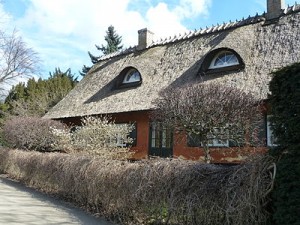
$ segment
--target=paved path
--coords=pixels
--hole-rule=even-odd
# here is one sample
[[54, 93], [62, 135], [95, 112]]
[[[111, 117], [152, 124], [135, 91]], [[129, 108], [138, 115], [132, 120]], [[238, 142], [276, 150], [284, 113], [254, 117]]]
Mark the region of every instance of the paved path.
[[24, 186], [16, 182], [0, 177], [0, 225], [76, 225], [112, 225], [112, 224], [100, 219], [90, 216], [80, 209], [73, 207], [66, 203], [47, 196], [32, 189]]

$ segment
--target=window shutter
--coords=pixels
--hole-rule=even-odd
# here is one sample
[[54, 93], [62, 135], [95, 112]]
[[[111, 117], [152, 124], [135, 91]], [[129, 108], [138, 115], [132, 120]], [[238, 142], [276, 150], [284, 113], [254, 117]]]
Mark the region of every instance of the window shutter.
[[134, 146], [133, 147], [137, 145], [137, 126], [136, 121], [133, 125], [133, 130], [129, 133], [129, 137], [134, 141], [130, 144], [130, 146]]

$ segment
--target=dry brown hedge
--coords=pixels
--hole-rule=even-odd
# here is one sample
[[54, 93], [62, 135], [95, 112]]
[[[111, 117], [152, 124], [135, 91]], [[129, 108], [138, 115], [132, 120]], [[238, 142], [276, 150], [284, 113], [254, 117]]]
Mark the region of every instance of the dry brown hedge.
[[61, 130], [65, 130], [68, 128], [64, 124], [58, 121], [36, 117], [11, 117], [4, 122], [3, 129], [3, 136], [5, 143], [9, 146], [13, 148], [18, 148], [30, 150], [41, 151], [53, 151], [62, 150], [55, 147], [57, 141], [57, 137], [50, 131], [54, 128]]
[[265, 224], [269, 215], [265, 209], [268, 199], [267, 194], [272, 185], [272, 178], [270, 173], [272, 165], [272, 160], [265, 157], [259, 157], [241, 165], [231, 166], [211, 165], [190, 161], [161, 159], [135, 162], [105, 160], [87, 156], [70, 155], [58, 153], [48, 153], [28, 152], [17, 150], [0, 149], [0, 172], [5, 173], [34, 187], [48, 192], [57, 194], [92, 210], [96, 213], [107, 217], [122, 224], [168, 224], [242, 225]]

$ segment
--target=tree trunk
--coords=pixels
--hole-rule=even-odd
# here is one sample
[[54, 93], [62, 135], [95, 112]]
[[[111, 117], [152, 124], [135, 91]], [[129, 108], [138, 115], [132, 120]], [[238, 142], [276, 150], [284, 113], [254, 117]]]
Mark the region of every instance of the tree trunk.
[[211, 159], [210, 150], [208, 145], [208, 141], [206, 140], [201, 144], [203, 144], [203, 148], [204, 152], [205, 156], [204, 154], [204, 159], [205, 163], [209, 163], [207, 164], [211, 163]]

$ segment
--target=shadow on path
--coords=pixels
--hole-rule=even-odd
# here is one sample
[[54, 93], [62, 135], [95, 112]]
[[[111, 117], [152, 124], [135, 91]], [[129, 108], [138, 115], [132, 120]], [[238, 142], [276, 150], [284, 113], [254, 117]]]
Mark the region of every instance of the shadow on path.
[[114, 225], [102, 219], [100, 219], [92, 216], [80, 209], [58, 199], [50, 197], [31, 188], [26, 187], [19, 183], [0, 176], [0, 224], [15, 225], [71, 225]]

